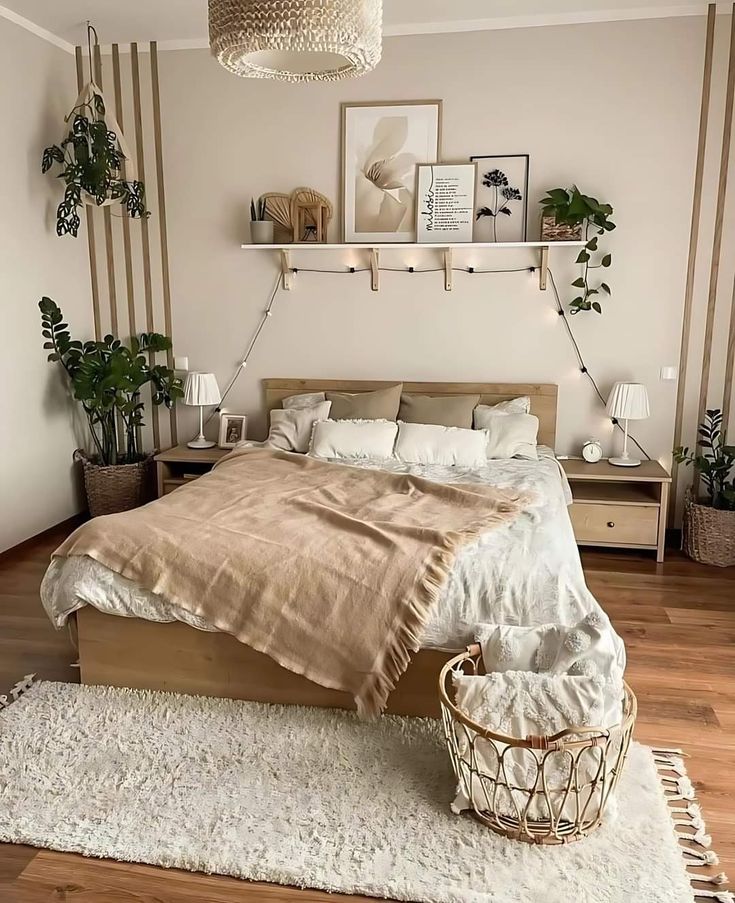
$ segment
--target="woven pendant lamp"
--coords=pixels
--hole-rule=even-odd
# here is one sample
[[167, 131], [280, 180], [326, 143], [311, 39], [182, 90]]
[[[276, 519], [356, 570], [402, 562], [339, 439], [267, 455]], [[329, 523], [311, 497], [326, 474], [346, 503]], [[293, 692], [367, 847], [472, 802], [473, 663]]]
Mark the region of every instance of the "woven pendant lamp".
[[382, 0], [209, 0], [209, 35], [211, 51], [223, 67], [240, 76], [277, 79], [289, 82], [334, 81], [362, 75], [374, 69], [381, 57], [382, 23]]

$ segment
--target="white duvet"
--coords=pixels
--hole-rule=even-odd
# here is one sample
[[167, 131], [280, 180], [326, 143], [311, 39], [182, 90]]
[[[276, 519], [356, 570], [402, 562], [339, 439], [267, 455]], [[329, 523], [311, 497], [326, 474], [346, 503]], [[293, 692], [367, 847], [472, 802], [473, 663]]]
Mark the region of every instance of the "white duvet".
[[[457, 651], [473, 641], [476, 625], [483, 622], [528, 625], [551, 623], [571, 625], [600, 607], [587, 589], [567, 509], [572, 497], [565, 477], [551, 450], [539, 446], [539, 460], [493, 460], [478, 469], [431, 465], [409, 465], [394, 461], [375, 463], [353, 460], [344, 463], [393, 471], [415, 473], [440, 482], [474, 482], [531, 491], [534, 500], [512, 524], [493, 530], [459, 552], [446, 587], [425, 628], [422, 646]], [[41, 585], [41, 599], [52, 622], [60, 628], [72, 612], [89, 604], [106, 613], [155, 621], [182, 621], [202, 630], [212, 629], [208, 624], [87, 557], [54, 558]]]

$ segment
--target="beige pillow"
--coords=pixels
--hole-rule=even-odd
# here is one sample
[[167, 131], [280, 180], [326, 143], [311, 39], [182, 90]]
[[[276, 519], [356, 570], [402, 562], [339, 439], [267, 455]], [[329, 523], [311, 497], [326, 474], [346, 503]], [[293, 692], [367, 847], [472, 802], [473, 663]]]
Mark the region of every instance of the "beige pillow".
[[492, 459], [504, 459], [518, 457], [538, 459], [537, 444], [537, 436], [539, 425], [539, 420], [535, 415], [527, 414], [491, 414], [484, 417], [476, 417], [475, 427], [484, 431], [488, 435], [487, 450], [487, 458]]
[[308, 451], [314, 425], [317, 421], [325, 421], [330, 415], [330, 402], [324, 401], [320, 403], [307, 408], [277, 409], [272, 410], [270, 414], [270, 430], [266, 442], [266, 446], [288, 451], [304, 453]]
[[355, 394], [335, 392], [326, 392], [326, 399], [332, 403], [330, 418], [334, 420], [388, 420], [395, 421], [397, 418], [403, 384], [369, 392]]
[[419, 395], [402, 395], [398, 419], [407, 423], [415, 423], [430, 424], [467, 429], [471, 429], [473, 425], [473, 411], [480, 399], [480, 395], [464, 395], [435, 397]]

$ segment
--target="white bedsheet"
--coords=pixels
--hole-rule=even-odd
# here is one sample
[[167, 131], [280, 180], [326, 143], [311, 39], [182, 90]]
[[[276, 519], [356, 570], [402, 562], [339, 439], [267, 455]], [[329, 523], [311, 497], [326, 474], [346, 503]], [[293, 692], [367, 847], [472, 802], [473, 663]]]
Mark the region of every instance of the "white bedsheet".
[[[425, 628], [422, 646], [451, 650], [460, 649], [473, 640], [475, 625], [484, 622], [530, 625], [550, 623], [573, 625], [590, 611], [601, 611], [586, 585], [566, 506], [572, 501], [568, 483], [551, 450], [539, 446], [539, 460], [494, 460], [478, 470], [434, 465], [409, 465], [398, 462], [341, 462], [405, 473], [413, 473], [442, 482], [470, 481], [531, 491], [534, 499], [525, 511], [511, 524], [492, 531], [459, 552], [446, 587]], [[106, 613], [155, 621], [181, 621], [200, 629], [211, 629], [209, 625], [84, 555], [52, 560], [41, 587], [41, 599], [53, 623], [61, 628], [71, 612], [89, 604]]]

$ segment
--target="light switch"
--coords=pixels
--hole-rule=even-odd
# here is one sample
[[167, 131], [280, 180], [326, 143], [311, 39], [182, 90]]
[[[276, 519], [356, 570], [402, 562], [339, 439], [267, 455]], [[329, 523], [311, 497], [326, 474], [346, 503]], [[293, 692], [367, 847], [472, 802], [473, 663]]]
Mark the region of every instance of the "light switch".
[[677, 367], [673, 366], [665, 366], [660, 369], [660, 379], [664, 381], [675, 381], [677, 378]]
[[174, 369], [177, 371], [188, 371], [189, 367], [188, 356], [176, 356], [174, 359]]

